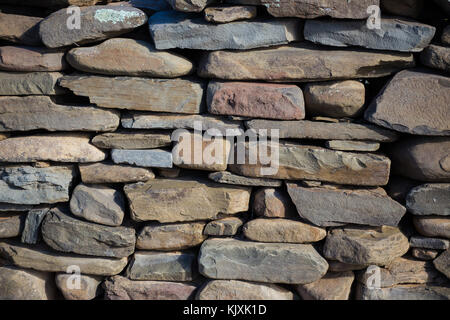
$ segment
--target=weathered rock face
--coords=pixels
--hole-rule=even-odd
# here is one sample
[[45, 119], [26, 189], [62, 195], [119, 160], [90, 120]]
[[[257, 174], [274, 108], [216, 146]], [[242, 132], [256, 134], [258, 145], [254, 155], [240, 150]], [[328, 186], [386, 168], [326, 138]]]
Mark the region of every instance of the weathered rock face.
[[289, 195], [279, 189], [268, 188], [264, 188], [257, 191], [254, 196], [253, 205], [253, 212], [257, 215], [262, 217], [271, 218], [289, 218], [296, 217], [297, 213], [291, 199], [290, 200]]
[[24, 215], [15, 213], [11, 213], [13, 214], [4, 214], [0, 215], [0, 238], [12, 238], [20, 235], [24, 226]]
[[[194, 81], [179, 79], [168, 80], [164, 79], [153, 79], [126, 77], [113, 78], [96, 76], [66, 76], [61, 79], [59, 84], [71, 90], [77, 95], [88, 96], [91, 102], [101, 107], [111, 108], [164, 112], [195, 114], [200, 112], [202, 104], [203, 91], [201, 83]], [[128, 89], [133, 87], [133, 91]]]
[[344, 272], [329, 272], [321, 279], [309, 284], [304, 284], [296, 286], [297, 291], [303, 300], [347, 300], [349, 299], [351, 287], [355, 277], [353, 271], [346, 271]]
[[328, 259], [337, 260], [341, 262], [352, 264], [367, 265], [371, 264], [378, 265], [389, 265], [394, 259], [403, 255], [408, 251], [409, 247], [408, 238], [397, 228], [384, 226], [379, 228], [357, 227], [349, 227], [332, 229], [326, 239], [324, 247], [324, 256]]
[[208, 3], [212, 2], [212, 0], [166, 0], [174, 10], [180, 11], [191, 12], [200, 12], [205, 8]]
[[377, 226], [389, 225], [390, 226], [397, 226], [403, 216], [407, 212], [405, 208], [397, 202], [391, 199], [382, 188], [370, 189], [342, 188], [330, 186], [307, 188], [297, 184], [289, 183], [287, 186], [289, 194], [296, 206], [300, 216], [318, 226], [337, 226], [345, 224], [353, 224]]
[[110, 226], [117, 226], [121, 225], [125, 213], [124, 212], [125, 200], [122, 194], [116, 190], [102, 185], [87, 185], [79, 184], [73, 191], [70, 203], [70, 210], [74, 215], [85, 219], [92, 222]]
[[39, 24], [43, 19], [38, 17], [32, 17], [23, 15], [13, 14], [8, 14], [0, 13], [0, 39], [21, 44], [28, 45], [38, 45], [41, 43], [38, 32], [38, 28]]
[[114, 163], [119, 164], [127, 164], [145, 167], [172, 168], [173, 162], [172, 153], [168, 151], [156, 149], [150, 150], [131, 150], [113, 149], [111, 152], [111, 156]]
[[65, 90], [57, 85], [58, 79], [64, 75], [57, 72], [40, 72], [22, 73], [0, 72], [0, 95], [14, 95], [18, 96], [25, 95], [57, 95], [65, 93]]
[[406, 204], [408, 211], [416, 215], [434, 215], [445, 216], [450, 215], [450, 184], [443, 184], [426, 184], [415, 187], [409, 192], [406, 198]]
[[255, 18], [257, 15], [257, 7], [253, 6], [222, 6], [224, 7], [216, 6], [205, 8], [204, 13], [205, 20], [209, 22], [216, 23], [226, 23], [241, 20], [245, 20]]
[[[390, 166], [390, 160], [383, 156], [371, 154], [367, 154], [347, 153], [339, 151], [334, 151], [318, 147], [299, 145], [300, 144], [281, 143], [271, 150], [278, 148], [279, 152], [279, 160], [269, 165], [263, 165], [257, 162], [256, 164], [249, 164], [249, 149], [256, 149], [256, 146], [250, 146], [247, 142], [244, 146], [245, 150], [245, 164], [237, 164], [229, 165], [230, 171], [242, 175], [253, 177], [265, 177], [290, 180], [313, 180], [344, 184], [363, 185], [368, 186], [385, 185], [388, 181]], [[258, 149], [264, 148], [263, 144], [259, 143]], [[271, 147], [266, 145], [267, 150]]]
[[30, 210], [26, 215], [26, 219], [25, 220], [21, 238], [21, 242], [27, 244], [35, 244], [39, 242], [41, 238], [41, 224], [46, 215], [50, 209], [49, 207], [39, 208]]
[[435, 45], [430, 45], [423, 51], [420, 58], [422, 63], [428, 67], [449, 72], [450, 72], [450, 48], [446, 47], [443, 47]]
[[79, 170], [81, 174], [81, 178], [84, 183], [120, 183], [143, 182], [156, 178], [151, 169], [134, 167], [125, 165], [117, 165], [109, 163], [97, 163], [93, 164], [79, 164]]
[[424, 216], [422, 217], [414, 216], [413, 221], [415, 228], [421, 235], [431, 237], [440, 237], [450, 239], [450, 218], [447, 218], [439, 216]]
[[434, 260], [439, 254], [439, 251], [431, 249], [419, 248], [411, 248], [411, 255], [415, 258], [424, 261]]
[[12, 165], [10, 166], [4, 166], [0, 167], [0, 202], [11, 204], [35, 205], [45, 203], [51, 203], [64, 202], [69, 200], [69, 189], [75, 174], [73, 166], [52, 166], [43, 168], [28, 166], [20, 166]]
[[92, 257], [59, 253], [50, 250], [46, 247], [42, 246], [27, 247], [18, 243], [4, 241], [0, 243], [0, 258], [10, 262], [19, 267], [50, 272], [66, 272], [69, 266], [76, 265], [80, 267], [81, 274], [100, 275], [110, 276], [118, 274], [124, 269], [127, 264], [127, 258], [118, 259], [110, 258]]
[[75, 284], [73, 279], [73, 275], [67, 274], [57, 274], [55, 278], [56, 284], [58, 288], [61, 292], [66, 300], [91, 300], [95, 298], [99, 295], [100, 291], [100, 285], [102, 281], [102, 278], [97, 276], [80, 275], [79, 282], [79, 288], [72, 288]]
[[0, 48], [0, 70], [8, 71], [27, 72], [50, 72], [61, 71], [66, 68], [67, 64], [64, 58], [66, 52], [62, 50], [55, 50], [37, 47], [15, 46], [4, 46]]
[[105, 299], [108, 300], [187, 300], [192, 298], [193, 294], [197, 287], [187, 283], [183, 283], [162, 281], [133, 281], [121, 276], [115, 276], [107, 279], [103, 284], [105, 291]]
[[81, 47], [70, 50], [66, 57], [71, 66], [80, 71], [98, 74], [113, 75], [170, 78], [180, 77], [189, 74], [193, 69], [193, 64], [187, 59], [175, 54], [167, 52], [157, 51], [152, 44], [144, 41], [121, 38], [109, 39], [97, 46], [85, 48]]
[[42, 233], [43, 239], [47, 245], [58, 251], [75, 253], [95, 256], [99, 256], [120, 258], [130, 256], [134, 251], [136, 238], [134, 229], [125, 227], [116, 227], [102, 226], [98, 224], [86, 222], [76, 219], [59, 210], [56, 209], [47, 214], [42, 224]]
[[352, 46], [358, 46], [366, 48], [381, 50], [390, 50], [408, 52], [420, 52], [430, 43], [434, 36], [436, 28], [432, 26], [398, 18], [382, 18], [380, 21], [381, 25], [381, 29], [369, 29], [365, 20], [355, 21], [311, 20], [307, 20], [305, 24], [304, 31], [305, 39], [315, 43], [331, 46], [343, 47]]
[[240, 212], [244, 212], [248, 210], [250, 197], [250, 189], [245, 187], [235, 186], [224, 186], [206, 181], [200, 181], [184, 179], [159, 179], [152, 180], [150, 184], [139, 183], [125, 186], [124, 191], [129, 201], [132, 220], [141, 221], [155, 220], [161, 222], [177, 222], [203, 220], [213, 220], [219, 213], [230, 214], [234, 214]]
[[[421, 135], [450, 135], [450, 124], [448, 123], [446, 115], [450, 113], [450, 94], [448, 88], [450, 85], [450, 80], [446, 77], [429, 73], [414, 71], [403, 71], [396, 75], [387, 85], [367, 109], [365, 115], [366, 120], [384, 127], [402, 132]], [[432, 105], [434, 108], [423, 108], [424, 105]]]
[[389, 155], [392, 162], [393, 171], [403, 176], [420, 181], [435, 182], [450, 182], [450, 138], [446, 137], [413, 137], [404, 139], [400, 142], [396, 143], [389, 147]]
[[355, 141], [336, 140], [332, 140], [325, 143], [326, 147], [335, 150], [348, 151], [352, 151], [373, 152], [379, 150], [380, 146], [380, 143], [373, 142]]
[[133, 132], [121, 132], [109, 133], [96, 136], [92, 139], [92, 144], [100, 148], [111, 149], [130, 149], [134, 150], [139, 149], [150, 149], [171, 146], [171, 138], [169, 133], [140, 132], [137, 133]]
[[294, 85], [285, 85], [244, 82], [223, 82], [211, 81], [208, 86], [207, 93], [208, 112], [213, 114], [275, 119], [286, 120], [298, 120], [305, 118], [305, 109], [304, 105], [303, 94], [300, 88]]
[[30, 270], [26, 270], [13, 267], [4, 267], [0, 266], [0, 283], [2, 284], [0, 287], [0, 300], [52, 300], [56, 298], [56, 289], [54, 285], [51, 273], [42, 272]]
[[243, 227], [243, 233], [246, 238], [254, 241], [280, 243], [308, 243], [320, 241], [326, 237], [326, 230], [298, 221], [283, 219], [253, 219], [245, 224]]
[[421, 285], [401, 285], [388, 288], [382, 288], [378, 289], [374, 288], [368, 288], [360, 283], [357, 288], [356, 295], [357, 300], [450, 300], [450, 288], [445, 286]]
[[380, 6], [380, 0], [363, 0], [355, 2], [348, 2], [344, 3], [338, 0], [327, 0], [323, 1], [315, 0], [284, 0], [281, 2], [274, 0], [227, 0], [227, 2], [242, 4], [262, 5], [266, 6], [268, 12], [275, 17], [296, 17], [310, 19], [324, 16], [328, 16], [336, 18], [363, 19], [367, 18], [369, 15], [367, 8], [372, 5]]
[[80, 9], [80, 28], [77, 28], [75, 21], [68, 21], [67, 9], [62, 9], [52, 14], [42, 21], [39, 26], [39, 34], [43, 43], [50, 48], [55, 48], [67, 46], [75, 44], [85, 44], [102, 40], [128, 32], [146, 23], [147, 18], [144, 12], [136, 8], [125, 6], [89, 6]]
[[240, 217], [228, 217], [217, 220], [211, 221], [204, 227], [203, 232], [204, 235], [213, 236], [233, 236], [237, 234], [240, 228], [244, 224], [244, 219]]
[[[303, 43], [297, 45], [283, 46], [275, 48], [244, 51], [216, 51], [206, 54], [199, 62], [198, 75], [207, 78], [214, 78], [230, 80], [257, 80], [291, 82], [296, 82], [366, 78], [373, 78], [386, 76], [402, 69], [414, 66], [413, 55], [406, 53], [378, 52], [363, 50], [332, 50]], [[271, 63], [276, 60], [276, 64]]]
[[207, 176], [213, 181], [224, 184], [238, 185], [247, 186], [255, 186], [278, 187], [283, 183], [279, 180], [272, 179], [256, 178], [252, 178], [236, 175], [226, 171], [218, 172], [211, 173]]
[[443, 274], [449, 279], [450, 279], [450, 250], [448, 249], [443, 253], [438, 257], [438, 258], [433, 261], [435, 268]]
[[292, 292], [280, 286], [273, 284], [268, 284], [242, 281], [232, 280], [211, 280], [197, 292], [197, 300], [293, 300], [294, 296]]
[[218, 279], [243, 280], [274, 283], [285, 283], [292, 284], [309, 283], [320, 279], [326, 272], [328, 268], [328, 264], [315, 250], [311, 245], [299, 244], [274, 244], [249, 242], [231, 239], [212, 239], [204, 242], [201, 248], [199, 258], [199, 267], [200, 273], [209, 278]]
[[260, 21], [255, 21], [249, 22], [245, 21], [233, 22], [225, 24], [211, 24], [207, 22], [201, 17], [197, 17], [174, 11], [163, 11], [154, 14], [149, 18], [150, 33], [158, 50], [162, 50], [176, 48], [210, 50], [235, 49], [241, 50], [286, 44], [292, 41], [302, 40], [300, 20], [291, 19]]
[[38, 134], [30, 136], [19, 136], [0, 141], [0, 161], [5, 162], [27, 162], [46, 161], [69, 162], [95, 162], [104, 160], [106, 156], [104, 152], [89, 144], [89, 136], [82, 134], [71, 134], [60, 133], [56, 134]]
[[153, 224], [145, 226], [137, 235], [136, 248], [146, 250], [150, 250], [173, 251], [187, 249], [201, 244], [207, 237], [203, 235], [203, 230], [205, 227], [205, 222], [198, 222], [194, 223], [161, 224]]
[[132, 280], [146, 280], [169, 281], [190, 281], [194, 279], [196, 275], [196, 263], [197, 255], [190, 252], [169, 252], [165, 253], [138, 251], [133, 256], [133, 258], [126, 272], [127, 277]]
[[120, 116], [119, 112], [112, 110], [106, 110], [91, 106], [60, 105], [53, 102], [48, 96], [40, 96], [14, 97], [0, 97], [0, 131], [26, 131], [39, 129], [43, 129], [49, 131], [114, 131], [119, 126]]

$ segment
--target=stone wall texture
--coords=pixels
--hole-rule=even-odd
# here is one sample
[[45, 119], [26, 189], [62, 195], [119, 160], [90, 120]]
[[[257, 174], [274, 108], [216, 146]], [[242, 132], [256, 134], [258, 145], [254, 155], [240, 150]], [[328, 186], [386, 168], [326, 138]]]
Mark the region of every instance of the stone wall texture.
[[[450, 34], [448, 1], [395, 0], [138, 0], [125, 1], [69, 0], [0, 1], [0, 299], [49, 300], [195, 300], [450, 300]], [[269, 150], [270, 163], [261, 151], [264, 146]], [[373, 7], [381, 8], [381, 17], [372, 14]]]

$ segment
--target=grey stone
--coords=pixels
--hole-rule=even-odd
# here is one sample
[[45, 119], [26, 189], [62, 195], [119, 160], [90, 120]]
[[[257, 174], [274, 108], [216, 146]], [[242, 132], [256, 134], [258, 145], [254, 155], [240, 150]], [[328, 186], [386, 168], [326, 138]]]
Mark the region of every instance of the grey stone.
[[200, 12], [205, 8], [208, 3], [215, 1], [213, 0], [166, 0], [166, 1], [174, 10], [188, 12]]
[[133, 150], [140, 149], [151, 149], [171, 146], [171, 137], [169, 133], [148, 132], [123, 131], [119, 131], [121, 132], [107, 133], [95, 136], [91, 142], [96, 146], [100, 148], [111, 149], [129, 149]]
[[144, 167], [173, 168], [173, 162], [172, 153], [168, 151], [155, 149], [153, 150], [129, 150], [113, 149], [111, 152], [111, 156], [114, 163], [119, 164], [128, 164]]
[[450, 246], [450, 240], [437, 238], [433, 238], [420, 236], [412, 236], [410, 239], [410, 246], [412, 247], [419, 248], [432, 249], [441, 250], [445, 250], [449, 248]]
[[355, 141], [343, 140], [332, 140], [325, 143], [326, 147], [334, 150], [349, 151], [353, 151], [372, 152], [377, 151], [380, 147], [380, 143], [376, 142]]
[[40, 240], [40, 236], [41, 224], [47, 213], [49, 212], [50, 208], [43, 208], [41, 209], [33, 209], [28, 212], [25, 220], [24, 229], [22, 233], [21, 242], [27, 244], [36, 244]]
[[432, 68], [448, 72], [450, 72], [450, 48], [434, 45], [430, 45], [423, 51], [420, 57], [422, 64], [431, 68]]
[[203, 234], [210, 236], [233, 236], [237, 234], [240, 228], [244, 222], [243, 218], [237, 217], [228, 217], [216, 220], [215, 220], [208, 223], [203, 230]]
[[450, 251], [448, 248], [446, 251], [441, 254], [438, 258], [433, 261], [435, 268], [443, 274], [449, 279], [450, 279]]
[[356, 299], [359, 300], [450, 300], [450, 287], [446, 286], [420, 285], [400, 285], [388, 288], [368, 288], [362, 284], [358, 284], [356, 292]]
[[445, 238], [450, 239], [450, 217], [434, 216], [413, 216], [413, 223], [415, 228], [421, 235], [430, 237]]
[[426, 184], [415, 187], [409, 192], [406, 198], [406, 206], [408, 211], [415, 215], [429, 215], [450, 216], [450, 184]]
[[219, 183], [235, 185], [250, 186], [276, 187], [282, 186], [282, 182], [280, 180], [260, 178], [251, 178], [243, 176], [236, 175], [230, 172], [224, 171], [219, 172], [214, 172], [209, 174], [208, 177], [212, 180]]
[[0, 72], [0, 95], [5, 95], [9, 96], [14, 95], [18, 96], [25, 95], [58, 95], [63, 94], [67, 91], [57, 85], [58, 79], [62, 77], [63, 73], [53, 72], [31, 72], [27, 73], [9, 72]]
[[0, 238], [11, 238], [19, 236], [22, 232], [24, 225], [24, 215], [19, 213], [13, 213], [9, 214], [1, 214], [0, 217]]

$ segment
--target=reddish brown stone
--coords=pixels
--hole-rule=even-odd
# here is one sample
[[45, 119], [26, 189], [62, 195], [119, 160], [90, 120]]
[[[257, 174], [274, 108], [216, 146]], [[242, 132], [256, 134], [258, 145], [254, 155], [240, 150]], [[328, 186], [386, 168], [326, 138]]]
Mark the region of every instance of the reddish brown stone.
[[22, 44], [29, 45], [39, 45], [41, 42], [38, 33], [38, 25], [44, 19], [37, 17], [33, 17], [21, 15], [13, 14], [8, 14], [0, 13], [0, 39]]
[[5, 46], [0, 48], [0, 70], [25, 72], [42, 71], [60, 71], [66, 68], [66, 63], [64, 58], [65, 52], [60, 50], [54, 50], [39, 48], [20, 46]]

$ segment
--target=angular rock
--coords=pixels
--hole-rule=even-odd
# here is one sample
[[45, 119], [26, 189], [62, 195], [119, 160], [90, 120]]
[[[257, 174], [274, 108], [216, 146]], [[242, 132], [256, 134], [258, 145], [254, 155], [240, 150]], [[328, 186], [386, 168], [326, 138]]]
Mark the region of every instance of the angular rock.
[[119, 77], [115, 78], [96, 76], [65, 76], [60, 81], [60, 85], [69, 89], [77, 95], [84, 96], [88, 96], [91, 102], [101, 107], [162, 112], [169, 112], [195, 114], [201, 111], [203, 93], [202, 84], [195, 81], [180, 79], [152, 79], [128, 77]]
[[80, 287], [78, 288], [74, 285], [78, 284], [73, 279], [73, 275], [69, 274], [57, 274], [55, 278], [56, 284], [58, 288], [66, 300], [91, 300], [97, 297], [100, 293], [100, 285], [102, 281], [102, 277], [84, 275], [80, 275], [79, 282]]
[[30, 136], [19, 136], [0, 141], [0, 162], [28, 162], [45, 161], [68, 162], [96, 162], [104, 160], [106, 156], [104, 152], [89, 144], [89, 135], [76, 133], [76, 134], [59, 133], [57, 134], [38, 134]]
[[209, 239], [204, 242], [200, 250], [199, 259], [199, 272], [208, 278], [217, 279], [243, 280], [273, 283], [281, 283], [292, 284], [311, 283], [321, 278], [326, 272], [328, 268], [328, 263], [317, 252], [311, 245], [301, 244], [265, 243], [250, 242], [232, 239]]
[[[389, 145], [389, 156], [392, 161], [393, 172], [408, 178], [421, 181], [434, 182], [450, 182], [450, 137], [407, 137], [400, 142]], [[428, 207], [433, 208], [429, 203]]]
[[29, 166], [14, 166], [4, 166], [0, 167], [0, 202], [11, 204], [28, 205], [35, 205], [45, 203], [51, 203], [64, 202], [69, 200], [69, 189], [75, 174], [73, 166], [53, 166], [44, 168], [40, 168]]
[[81, 27], [77, 28], [73, 21], [68, 20], [67, 9], [62, 9], [52, 14], [42, 21], [39, 26], [39, 34], [43, 43], [50, 48], [55, 48], [67, 46], [75, 44], [78, 45], [95, 42], [126, 33], [146, 23], [147, 17], [144, 12], [136, 8], [124, 6], [90, 6], [80, 8], [80, 20], [79, 22]]
[[79, 170], [81, 174], [81, 178], [84, 183], [121, 183], [144, 182], [155, 178], [155, 175], [150, 168], [139, 168], [131, 166], [114, 164], [104, 162], [106, 163], [84, 164], [79, 164]]
[[50, 273], [21, 269], [13, 267], [4, 267], [0, 266], [0, 300], [52, 300], [57, 298], [56, 289], [54, 286], [52, 274]]
[[349, 300], [350, 292], [353, 282], [355, 277], [353, 271], [346, 271], [344, 272], [329, 272], [321, 279], [309, 284], [304, 284], [296, 286], [297, 291], [303, 300]]
[[137, 235], [136, 248], [146, 250], [174, 251], [186, 249], [200, 245], [206, 238], [203, 234], [203, 230], [206, 224], [205, 222], [193, 222], [189, 223], [167, 224], [152, 224], [145, 226], [139, 231]]
[[435, 237], [439, 238], [440, 237], [450, 239], [450, 217], [446, 218], [441, 216], [422, 216], [424, 217], [414, 216], [413, 221], [415, 228], [421, 235], [431, 237]]
[[208, 86], [207, 93], [207, 103], [209, 113], [220, 115], [226, 115], [286, 120], [299, 120], [305, 118], [305, 108], [302, 90], [298, 86], [292, 85], [270, 84], [246, 82], [225, 82], [211, 81]]
[[37, 45], [41, 44], [38, 32], [38, 28], [39, 24], [43, 19], [39, 17], [35, 17], [16, 14], [8, 14], [0, 13], [0, 39], [5, 40], [16, 43], [27, 45]]
[[70, 209], [73, 215], [83, 218], [88, 221], [109, 226], [121, 226], [125, 214], [124, 210], [125, 204], [124, 196], [117, 190], [100, 185], [90, 185], [78, 184], [74, 190], [70, 202]]
[[250, 196], [250, 188], [235, 186], [221, 185], [207, 181], [184, 179], [157, 179], [151, 181], [147, 184], [139, 183], [124, 186], [124, 190], [130, 205], [130, 211], [132, 219], [136, 221], [142, 221], [155, 220], [161, 222], [177, 222], [207, 220], [214, 220], [219, 213], [232, 214], [248, 211]]
[[40, 209], [32, 209], [27, 213], [21, 238], [21, 242], [27, 244], [37, 244], [41, 237], [41, 224], [47, 213], [49, 212], [50, 208], [45, 208]]
[[354, 224], [374, 226], [397, 226], [400, 221], [406, 212], [405, 208], [397, 202], [391, 199], [382, 188], [370, 189], [342, 188], [333, 186], [313, 187], [306, 188], [297, 184], [289, 183], [287, 186], [289, 194], [295, 205], [300, 216], [316, 225], [324, 227], [331, 226], [337, 226], [345, 224]]
[[[401, 132], [419, 135], [450, 135], [450, 124], [447, 120], [447, 116], [450, 111], [450, 93], [448, 89], [450, 85], [450, 79], [440, 75], [417, 71], [411, 71], [407, 70], [399, 73], [387, 84], [379, 95], [369, 106], [365, 113], [365, 119], [378, 125]], [[431, 108], [424, 108], [424, 105], [434, 106]]]
[[314, 0], [284, 0], [280, 3], [278, 0], [227, 0], [228, 3], [259, 5], [264, 5], [271, 16], [280, 17], [296, 17], [308, 19], [311, 19], [324, 16], [328, 16], [336, 18], [361, 19], [366, 19], [369, 15], [367, 8], [372, 5], [380, 6], [380, 0], [373, 0], [347, 1], [343, 2], [339, 0], [326, 0], [322, 1]]
[[[271, 150], [278, 149], [279, 153], [279, 157], [275, 163], [274, 159], [275, 155], [271, 155], [271, 161], [270, 165], [265, 165], [261, 164], [261, 159], [257, 159], [256, 164], [250, 164], [249, 153], [253, 153], [256, 149], [263, 150], [267, 150], [270, 148], [261, 141], [257, 146], [246, 143], [242, 148], [245, 153], [245, 164], [229, 164], [229, 170], [237, 174], [252, 177], [260, 177], [290, 180], [305, 180], [322, 181], [340, 184], [347, 184], [369, 186], [386, 185], [388, 181], [390, 168], [390, 160], [386, 157], [380, 155], [351, 153], [330, 150], [318, 147], [289, 143], [271, 144]], [[242, 147], [238, 144], [237, 149]]]
[[197, 287], [193, 285], [185, 283], [160, 281], [133, 281], [121, 276], [114, 276], [106, 280], [103, 285], [105, 290], [105, 299], [108, 300], [188, 300], [192, 298], [193, 294]]
[[42, 234], [44, 242], [56, 251], [69, 252], [94, 256], [111, 257], [118, 258], [127, 257], [134, 252], [136, 239], [134, 229], [126, 227], [114, 227], [104, 226], [79, 220], [72, 217], [62, 211], [55, 209], [47, 214], [42, 224]]
[[216, 23], [226, 23], [241, 20], [254, 19], [257, 15], [257, 6], [214, 6], [212, 7], [205, 8], [204, 12], [205, 20], [209, 22]]
[[49, 131], [115, 131], [119, 125], [120, 119], [120, 113], [114, 110], [106, 110], [92, 106], [64, 105], [55, 103], [50, 97], [44, 96], [29, 96], [25, 97], [0, 97], [0, 131], [27, 131], [41, 129]]
[[379, 228], [359, 227], [349, 227], [332, 229], [327, 236], [323, 252], [325, 258], [351, 264], [367, 265], [372, 264], [381, 266], [390, 264], [394, 259], [404, 255], [408, 251], [409, 247], [408, 239], [398, 228], [392, 227], [384, 226]]
[[268, 284], [253, 282], [230, 280], [211, 280], [197, 292], [196, 300], [294, 300], [294, 294], [290, 291], [280, 286], [273, 284]]
[[176, 48], [206, 50], [218, 50], [227, 49], [246, 50], [255, 48], [280, 45], [289, 43], [289, 42], [302, 40], [300, 20], [290, 19], [279, 20], [255, 21], [248, 22], [246, 21], [232, 22], [224, 24], [211, 24], [207, 22], [202, 18], [175, 11], [162, 11], [156, 13], [149, 18], [150, 33], [155, 45], [156, 49], [161, 50]]
[[139, 132], [132, 131], [134, 132], [118, 132], [102, 134], [94, 137], [91, 143], [100, 148], [111, 149], [150, 149], [164, 147], [171, 145], [171, 137], [169, 133]]
[[359, 116], [363, 109], [365, 102], [365, 87], [363, 83], [353, 80], [349, 80], [345, 81], [338, 81], [319, 83], [311, 83], [306, 85], [304, 90], [305, 104], [306, 111], [309, 116], [313, 115], [334, 117], [338, 118], [343, 117], [355, 117]]
[[220, 172], [209, 173], [208, 177], [214, 181], [223, 184], [239, 185], [246, 186], [252, 186], [273, 187], [278, 187], [282, 185], [282, 182], [279, 180], [259, 178], [250, 178], [242, 176], [236, 175], [232, 173], [225, 171]]
[[173, 164], [172, 153], [168, 151], [156, 149], [150, 150], [129, 150], [113, 149], [111, 152], [112, 161], [116, 164], [127, 164], [146, 167], [172, 168]]
[[213, 0], [166, 0], [174, 10], [189, 12], [200, 12]]
[[298, 221], [283, 219], [263, 219], [254, 219], [246, 223], [243, 227], [243, 233], [245, 237], [253, 241], [275, 243], [305, 243], [318, 242], [326, 237], [326, 230]]
[[132, 280], [183, 281], [190, 281], [194, 279], [196, 275], [196, 266], [197, 254], [190, 252], [170, 252], [164, 253], [154, 252], [139, 251], [135, 252], [126, 272], [126, 276]]
[[[330, 49], [303, 43], [301, 44], [265, 49], [259, 49], [247, 51], [215, 51], [204, 55], [199, 63], [198, 72], [199, 77], [233, 80], [262, 80], [276, 82], [306, 82], [313, 81], [367, 78], [375, 78], [387, 76], [402, 69], [415, 66], [412, 54], [407, 53], [377, 52], [365, 50], [345, 49]], [[278, 61], [274, 65], [273, 61]]]
[[203, 232], [204, 235], [215, 236], [233, 236], [237, 234], [240, 228], [244, 222], [243, 218], [237, 217], [227, 217], [221, 219], [212, 221], [207, 224], [204, 229]]
[[269, 218], [288, 218], [297, 217], [298, 214], [294, 205], [286, 192], [279, 189], [268, 188], [264, 188], [257, 191], [254, 196], [253, 205], [253, 211], [257, 216]]
[[431, 68], [445, 71], [450, 73], [450, 48], [434, 45], [430, 45], [423, 51], [420, 57], [422, 64]]
[[449, 279], [450, 279], [450, 250], [448, 249], [443, 253], [438, 257], [438, 258], [433, 261], [435, 268], [443, 274]]
[[421, 248], [439, 250], [445, 250], [449, 248], [450, 246], [450, 240], [437, 238], [433, 238], [420, 236], [412, 236], [410, 239], [410, 246], [414, 248]]
[[54, 272], [66, 272], [69, 267], [75, 265], [80, 267], [81, 274], [102, 275], [109, 276], [118, 274], [124, 269], [127, 264], [127, 258], [117, 259], [112, 258], [92, 257], [59, 253], [50, 250], [46, 247], [42, 246], [35, 246], [31, 247], [22, 245], [18, 243], [3, 241], [0, 244], [0, 257], [12, 263], [17, 266], [41, 271]]
[[24, 215], [15, 213], [10, 213], [12, 214], [4, 214], [0, 215], [0, 238], [11, 238], [16, 237], [20, 235], [23, 229], [24, 225]]
[[162, 78], [171, 78], [180, 77], [192, 73], [194, 66], [190, 61], [179, 55], [167, 52], [157, 51], [152, 44], [144, 41], [122, 38], [114, 38], [106, 41], [96, 46], [75, 48], [69, 51], [66, 58], [72, 67], [83, 72], [108, 75], [136, 76]]
[[279, 139], [286, 139], [290, 138], [299, 139], [309, 139], [332, 140], [367, 140], [379, 142], [391, 142], [397, 140], [398, 136], [394, 131], [387, 130], [374, 125], [342, 122], [336, 123], [303, 120], [301, 121], [283, 121], [261, 120], [252, 120], [246, 122], [246, 126], [250, 129], [258, 130], [266, 129], [269, 137], [271, 130], [275, 129], [279, 130]]
[[26, 73], [0, 72], [0, 94], [10, 96], [15, 95], [19, 96], [24, 95], [57, 95], [64, 94], [65, 90], [57, 85], [58, 79], [64, 75], [56, 72], [36, 72]]
[[408, 16], [406, 17], [418, 18], [420, 15], [424, 7], [424, 0], [382, 0], [381, 5], [382, 11], [393, 15]]
[[343, 140], [332, 140], [325, 143], [326, 147], [334, 150], [349, 151], [350, 151], [373, 152], [378, 150], [380, 147], [380, 143], [374, 142], [357, 141]]
[[425, 261], [432, 260], [433, 260], [439, 255], [439, 251], [431, 249], [417, 248], [411, 248], [411, 255], [417, 259]]
[[0, 48], [0, 70], [8, 71], [27, 72], [53, 72], [65, 70], [67, 66], [65, 58], [64, 60], [65, 51], [61, 50], [54, 50], [45, 48], [20, 46], [4, 46]]
[[406, 52], [421, 52], [432, 40], [436, 31], [435, 27], [417, 22], [398, 18], [382, 18], [380, 21], [381, 25], [380, 29], [369, 29], [365, 20], [355, 21], [307, 20], [304, 29], [304, 35], [305, 39], [318, 44], [340, 47], [357, 46], [371, 49], [382, 50], [388, 50]]

